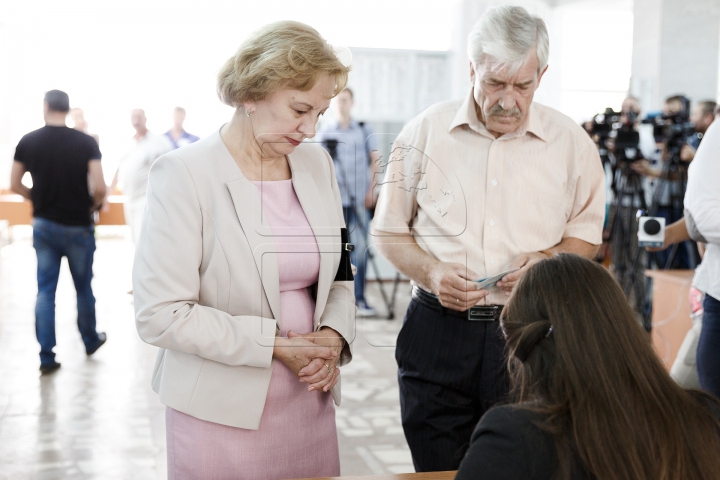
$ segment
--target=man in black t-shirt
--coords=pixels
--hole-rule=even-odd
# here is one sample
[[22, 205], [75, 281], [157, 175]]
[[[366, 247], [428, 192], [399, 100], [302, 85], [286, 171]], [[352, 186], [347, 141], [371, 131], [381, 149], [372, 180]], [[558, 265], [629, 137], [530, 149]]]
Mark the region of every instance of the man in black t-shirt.
[[[55, 296], [62, 256], [66, 256], [77, 293], [78, 326], [88, 355], [92, 355], [106, 340], [106, 334], [96, 332], [95, 298], [91, 289], [92, 270], [95, 242], [92, 213], [102, 202], [106, 192], [100, 160], [101, 154], [95, 140], [86, 134], [67, 127], [65, 121], [70, 106], [67, 93], [57, 90], [51, 90], [45, 94], [44, 111], [45, 126], [24, 136], [17, 146], [11, 174], [11, 189], [33, 202], [33, 245], [36, 250], [38, 265], [37, 273], [38, 293], [35, 311], [37, 338], [40, 344], [41, 373], [50, 373], [61, 366], [55, 359]], [[29, 188], [21, 182], [26, 171], [32, 176], [33, 187]]]

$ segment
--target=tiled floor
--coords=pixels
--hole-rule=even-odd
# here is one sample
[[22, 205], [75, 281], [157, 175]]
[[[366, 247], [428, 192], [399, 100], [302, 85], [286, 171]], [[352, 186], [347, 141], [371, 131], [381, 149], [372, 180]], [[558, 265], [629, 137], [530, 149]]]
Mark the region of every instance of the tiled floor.
[[[57, 294], [57, 360], [63, 364], [59, 371], [49, 376], [39, 376], [38, 346], [34, 337], [35, 257], [27, 231], [16, 227], [14, 242], [0, 250], [0, 479], [166, 479], [165, 459], [164, 408], [150, 388], [150, 376], [156, 349], [140, 341], [135, 331], [132, 306], [129, 295], [132, 249], [121, 237], [122, 231], [108, 229], [100, 232], [96, 254], [94, 288], [97, 300], [98, 329], [108, 333], [109, 342], [90, 358], [86, 357], [76, 326], [74, 291], [68, 269], [63, 267]], [[359, 319], [354, 361], [343, 369], [343, 405], [336, 410], [343, 476], [412, 471], [411, 459], [400, 425], [394, 344], [409, 297], [409, 285], [400, 284], [395, 320]], [[370, 285], [368, 297], [375, 305], [381, 305], [376, 285]]]

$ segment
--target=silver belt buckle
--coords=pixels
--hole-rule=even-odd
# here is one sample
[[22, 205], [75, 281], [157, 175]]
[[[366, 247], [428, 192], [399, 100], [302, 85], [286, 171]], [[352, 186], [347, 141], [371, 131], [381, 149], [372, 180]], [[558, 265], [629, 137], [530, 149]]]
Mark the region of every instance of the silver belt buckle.
[[491, 322], [495, 320], [495, 310], [481, 307], [471, 307], [467, 312], [467, 319], [471, 321], [491, 321]]

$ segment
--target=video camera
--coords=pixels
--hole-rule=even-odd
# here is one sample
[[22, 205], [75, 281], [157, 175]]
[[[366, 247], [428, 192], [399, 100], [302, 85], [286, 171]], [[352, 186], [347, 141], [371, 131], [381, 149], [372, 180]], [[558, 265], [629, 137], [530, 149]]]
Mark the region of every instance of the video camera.
[[612, 139], [615, 145], [614, 150], [616, 158], [621, 161], [628, 162], [639, 160], [643, 157], [639, 151], [639, 146], [640, 138], [639, 133], [635, 128], [635, 123], [637, 119], [638, 113], [632, 110], [625, 113], [626, 119], [625, 123], [621, 121], [622, 112], [617, 112], [610, 108], [606, 108], [604, 112], [598, 114], [593, 117], [593, 123], [591, 131], [591, 135], [597, 135], [600, 150], [607, 149], [606, 144], [608, 139]]
[[695, 125], [689, 121], [690, 109], [690, 101], [686, 97], [678, 96], [682, 104], [682, 109], [676, 113], [664, 113], [646, 118], [642, 123], [653, 125], [653, 133], [656, 143], [664, 143], [668, 150], [675, 149], [678, 151], [687, 140], [687, 138], [695, 134]]
[[619, 123], [620, 117], [620, 113], [615, 111], [611, 108], [606, 108], [603, 113], [599, 113], [592, 118], [593, 125], [590, 133], [597, 136], [602, 139], [606, 139], [609, 138], [615, 124]]

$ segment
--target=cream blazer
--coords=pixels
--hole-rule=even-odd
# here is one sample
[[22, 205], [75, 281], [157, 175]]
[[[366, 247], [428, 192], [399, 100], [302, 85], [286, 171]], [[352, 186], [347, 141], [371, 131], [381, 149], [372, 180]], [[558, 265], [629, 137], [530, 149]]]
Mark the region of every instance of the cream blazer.
[[[258, 429], [274, 364], [272, 356], [275, 336], [279, 334], [283, 316], [293, 312], [281, 312], [277, 256], [273, 254], [275, 246], [269, 224], [262, 222], [259, 189], [245, 178], [222, 141], [218, 131], [209, 137], [162, 156], [151, 167], [147, 189], [147, 203], [133, 267], [133, 287], [137, 329], [142, 340], [160, 348], [154, 368], [151, 385], [163, 404], [200, 419], [234, 427]], [[303, 143], [288, 156], [294, 188], [317, 241], [321, 257], [318, 283], [314, 289], [315, 299], [314, 325], [316, 330], [323, 326], [330, 326], [345, 338], [348, 345], [341, 354], [341, 365], [350, 361], [356, 308], [352, 281], [334, 281], [341, 257], [342, 205], [331, 158], [319, 145]], [[340, 402], [339, 382], [331, 391], [336, 404]]]

